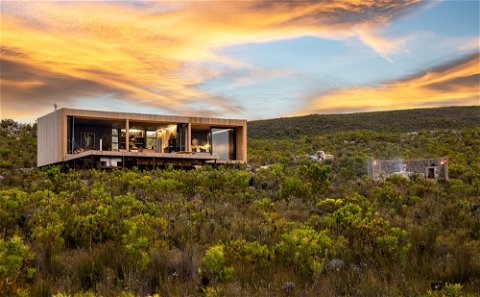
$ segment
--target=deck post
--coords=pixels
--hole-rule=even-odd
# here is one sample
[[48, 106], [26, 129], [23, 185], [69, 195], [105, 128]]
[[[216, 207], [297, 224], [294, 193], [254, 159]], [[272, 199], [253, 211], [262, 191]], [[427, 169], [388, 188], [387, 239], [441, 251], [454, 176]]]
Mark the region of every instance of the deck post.
[[192, 126], [190, 122], [189, 122], [187, 126], [186, 137], [186, 151], [190, 153], [192, 153], [191, 140], [192, 139], [191, 132], [191, 128]]
[[129, 144], [129, 119], [126, 119], [126, 135], [125, 139], [126, 143], [126, 151], [128, 152], [130, 151]]

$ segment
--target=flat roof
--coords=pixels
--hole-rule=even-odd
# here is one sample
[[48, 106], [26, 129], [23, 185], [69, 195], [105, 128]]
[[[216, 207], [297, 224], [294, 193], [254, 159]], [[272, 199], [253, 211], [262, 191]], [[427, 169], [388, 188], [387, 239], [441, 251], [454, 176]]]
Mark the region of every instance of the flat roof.
[[177, 123], [188, 123], [204, 125], [236, 126], [246, 126], [248, 120], [244, 119], [237, 119], [221, 118], [205, 117], [191, 116], [171, 115], [150, 114], [142, 113], [118, 112], [107, 111], [89, 110], [82, 109], [62, 108], [39, 118], [40, 119], [53, 113], [64, 113], [65, 115], [85, 118], [98, 119], [117, 119], [138, 121], [142, 121], [146, 122], [150, 121], [154, 122]]

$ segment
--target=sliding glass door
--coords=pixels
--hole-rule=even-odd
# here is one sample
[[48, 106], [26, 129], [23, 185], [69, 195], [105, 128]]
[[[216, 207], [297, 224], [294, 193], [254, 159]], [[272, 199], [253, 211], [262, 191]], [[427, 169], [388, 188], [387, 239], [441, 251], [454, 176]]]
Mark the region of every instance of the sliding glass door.
[[236, 156], [235, 129], [227, 128], [211, 128], [212, 138], [212, 154], [218, 155], [220, 160], [235, 160]]

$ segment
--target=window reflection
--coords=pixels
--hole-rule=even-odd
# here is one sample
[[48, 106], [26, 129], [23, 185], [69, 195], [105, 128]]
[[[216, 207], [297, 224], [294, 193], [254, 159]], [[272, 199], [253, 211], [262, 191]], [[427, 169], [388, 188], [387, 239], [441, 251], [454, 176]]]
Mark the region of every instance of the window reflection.
[[235, 146], [235, 129], [216, 128], [212, 128], [212, 153], [218, 155], [220, 160], [234, 160], [236, 155]]

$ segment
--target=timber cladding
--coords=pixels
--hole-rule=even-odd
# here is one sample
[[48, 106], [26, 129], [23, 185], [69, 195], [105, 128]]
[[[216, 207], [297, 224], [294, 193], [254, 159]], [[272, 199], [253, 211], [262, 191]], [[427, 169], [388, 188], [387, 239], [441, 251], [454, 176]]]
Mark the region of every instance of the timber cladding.
[[[186, 138], [187, 136], [186, 147], [187, 153], [192, 152], [190, 142], [192, 125], [197, 126], [206, 126], [224, 128], [236, 128], [236, 134], [235, 138], [236, 146], [236, 161], [247, 162], [247, 120], [241, 119], [230, 119], [203, 117], [149, 114], [118, 112], [111, 112], [88, 110], [66, 108], [62, 108], [39, 118], [37, 128], [38, 137], [37, 150], [37, 166], [42, 166], [64, 162], [70, 160], [75, 155], [67, 153], [67, 117], [71, 116], [76, 119], [95, 120], [108, 120], [125, 121], [128, 132], [129, 122], [160, 123], [182, 123], [187, 124]], [[139, 152], [138, 157], [143, 157]], [[133, 154], [129, 151], [127, 155]]]
[[124, 120], [128, 119], [131, 121], [146, 122], [169, 123], [177, 122], [178, 123], [190, 123], [196, 125], [211, 125], [229, 127], [247, 126], [247, 121], [242, 119], [226, 119], [218, 118], [198, 117], [184, 116], [164, 115], [148, 114], [134, 113], [112, 112], [96, 111], [76, 109], [69, 109], [63, 108], [58, 111], [63, 111], [70, 116], [95, 119], [119, 119]]
[[38, 137], [37, 144], [37, 165], [40, 166], [57, 163], [63, 161], [64, 155], [64, 144], [63, 137], [65, 128], [63, 124], [64, 112], [60, 111], [57, 111], [46, 115], [38, 119], [37, 132]]

